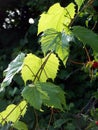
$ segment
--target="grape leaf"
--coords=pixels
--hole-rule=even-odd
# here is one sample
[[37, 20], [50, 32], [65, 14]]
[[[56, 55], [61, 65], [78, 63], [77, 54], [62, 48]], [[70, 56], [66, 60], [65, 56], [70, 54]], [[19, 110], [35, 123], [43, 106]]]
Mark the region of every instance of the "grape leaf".
[[29, 79], [30, 80], [34, 82], [39, 81], [44, 82], [49, 78], [51, 78], [53, 81], [56, 76], [59, 64], [59, 61], [55, 54], [51, 54], [51, 55], [49, 54], [45, 57], [44, 58], [40, 58], [30, 53], [30, 54], [27, 55], [27, 57], [25, 57], [24, 62], [24, 64], [22, 68], [21, 73], [23, 79], [26, 85], [26, 83]]
[[30, 85], [28, 86], [27, 86], [23, 89], [22, 94], [22, 95], [24, 98], [25, 99], [26, 99], [29, 104], [35, 108], [39, 110], [41, 109], [42, 101], [40, 92], [39, 92], [35, 86], [36, 85]]
[[75, 0], [75, 1], [78, 6], [78, 11], [82, 5], [85, 1], [86, 0]]
[[26, 111], [27, 104], [26, 101], [22, 101], [22, 103], [21, 101], [19, 105], [16, 105], [12, 104], [7, 107], [6, 110], [5, 110], [1, 112], [0, 113], [0, 123], [4, 125], [6, 123], [7, 121], [7, 123], [11, 121], [12, 122], [17, 122], [15, 121], [19, 120], [19, 119], [22, 115], [23, 117]]
[[65, 65], [68, 57], [69, 51], [69, 42], [73, 40], [71, 34], [65, 34], [67, 33], [63, 32], [62, 33], [57, 31], [54, 29], [48, 29], [45, 31], [44, 32], [42, 36], [40, 41], [41, 43], [41, 47], [44, 54], [46, 54], [49, 50], [54, 51], [56, 52], [54, 53], [57, 53], [59, 57], [63, 62]]
[[98, 52], [98, 35], [96, 34], [92, 31], [84, 27], [78, 26], [74, 26], [72, 31], [75, 36], [82, 42], [85, 44], [89, 44], [87, 45], [91, 46], [92, 49], [96, 52]]
[[38, 31], [38, 35], [39, 33], [51, 28], [56, 29], [58, 31], [62, 32], [62, 29], [63, 31], [66, 27], [67, 26], [69, 25], [71, 21], [74, 17], [75, 13], [75, 5], [72, 3], [71, 3], [65, 8], [61, 7], [59, 3], [57, 3], [55, 4], [49, 8], [48, 12], [46, 12], [42, 14], [41, 15], [40, 20], [39, 18]]
[[9, 85], [10, 84], [12, 80], [15, 75], [16, 74], [22, 69], [23, 61], [25, 57], [25, 55], [26, 54], [22, 53], [20, 54], [9, 64], [7, 69], [4, 71], [4, 75], [5, 77], [1, 85], [1, 87], [5, 87]]
[[23, 91], [22, 92], [22, 96], [26, 99], [29, 104], [30, 102], [30, 105], [39, 110], [41, 110], [41, 108], [42, 104], [47, 106], [50, 107], [57, 108], [63, 111], [63, 107], [66, 107], [65, 97], [64, 95], [64, 91], [58, 86], [48, 82], [46, 83], [42, 82], [38, 82], [36, 83], [34, 84], [36, 85], [31, 84], [25, 87]]
[[[65, 93], [64, 92], [60, 87], [49, 82], [46, 83], [42, 82], [44, 83], [40, 82], [38, 82], [37, 81], [36, 86], [39, 91], [39, 88], [43, 90], [42, 91], [46, 92], [49, 98], [48, 100], [48, 98], [44, 98], [42, 97], [43, 104], [50, 107], [55, 108], [57, 108], [63, 111], [63, 108], [64, 107], [66, 107], [65, 96], [64, 95]], [[63, 105], [63, 107], [61, 106]]]

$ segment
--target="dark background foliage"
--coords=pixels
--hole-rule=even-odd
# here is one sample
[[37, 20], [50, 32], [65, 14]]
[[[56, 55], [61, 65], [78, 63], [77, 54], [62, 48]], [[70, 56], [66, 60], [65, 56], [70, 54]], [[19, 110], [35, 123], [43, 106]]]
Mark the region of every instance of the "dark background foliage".
[[[65, 7], [73, 0], [19, 0], [21, 1], [15, 0], [0, 0], [0, 82], [2, 82], [3, 78], [3, 70], [8, 66], [9, 62], [17, 56], [20, 51], [27, 53], [31, 52], [37, 55], [41, 56], [42, 54], [40, 46], [39, 39], [38, 41], [39, 36], [37, 36], [37, 30], [38, 20], [42, 12], [47, 11], [50, 6], [57, 2], [60, 2], [60, 4]], [[81, 69], [82, 66], [77, 64], [73, 64], [70, 60], [74, 60], [78, 62], [87, 62], [87, 56], [81, 44], [77, 45], [78, 44], [72, 43], [70, 49], [70, 54], [66, 69], [65, 69], [63, 65], [61, 65], [61, 67], [56, 79], [55, 78], [55, 83], [58, 84], [65, 90], [67, 102], [70, 107], [71, 114], [76, 113], [82, 109], [86, 104], [91, 97], [93, 93], [97, 90], [98, 86], [97, 82], [97, 78], [93, 81], [92, 82], [88, 74]], [[8, 86], [4, 92], [0, 92], [0, 111], [4, 110], [7, 105], [11, 103], [16, 103], [20, 101], [21, 97], [20, 93], [22, 89], [23, 83], [20, 76], [16, 75], [18, 76], [15, 76], [13, 81], [10, 86]], [[92, 28], [96, 20], [97, 22], [98, 20], [98, 15], [97, 17], [98, 11], [98, 1], [96, 0], [95, 0], [93, 6], [89, 8], [93, 8], [93, 11], [89, 12], [89, 14], [84, 13], [82, 17], [76, 19], [74, 25], [80, 25], [85, 26], [85, 21], [93, 12], [93, 17], [89, 22], [89, 28]], [[51, 111], [46, 108], [45, 109], [45, 113], [39, 113], [40, 118], [41, 117], [40, 121], [39, 121], [41, 125], [43, 130], [44, 130], [48, 123], [48, 121], [50, 117], [50, 112]], [[30, 130], [31, 128], [32, 130], [34, 123], [34, 114], [31, 107], [28, 110], [28, 111], [23, 120], [28, 124]], [[60, 115], [59, 112], [54, 115], [56, 119], [60, 119]], [[29, 21], [30, 17], [34, 19], [34, 24], [30, 24]], [[96, 27], [93, 31], [98, 32], [98, 26], [96, 21]], [[91, 55], [93, 51], [91, 51], [88, 46], [88, 50]], [[45, 117], [46, 118], [45, 123], [43, 119], [43, 118]], [[53, 129], [51, 123], [51, 130]], [[68, 115], [62, 115], [63, 117]], [[93, 58], [92, 54], [91, 57]], [[70, 130], [72, 129], [67, 129]]]

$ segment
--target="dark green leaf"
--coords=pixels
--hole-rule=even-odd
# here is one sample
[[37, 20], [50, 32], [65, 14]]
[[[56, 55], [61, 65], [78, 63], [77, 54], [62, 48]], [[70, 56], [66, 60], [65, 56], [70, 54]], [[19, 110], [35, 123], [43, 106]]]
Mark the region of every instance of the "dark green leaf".
[[35, 108], [39, 110], [41, 109], [42, 101], [41, 94], [40, 93], [34, 85], [29, 85], [25, 87], [22, 92], [22, 97], [23, 95], [24, 99], [26, 99], [29, 104]]
[[98, 52], [98, 35], [96, 34], [92, 31], [84, 27], [78, 26], [74, 26], [72, 31], [77, 38], [82, 42], [84, 43], [82, 44], [88, 44], [90, 47], [91, 45], [91, 47], [94, 51]]
[[46, 83], [42, 83], [40, 82], [36, 84], [38, 90], [38, 88], [41, 88], [43, 92], [47, 93], [47, 94], [49, 98], [43, 98], [42, 96], [43, 104], [49, 106], [50, 107], [57, 108], [61, 110], [63, 110], [62, 104], [65, 108], [66, 107], [65, 96], [64, 95], [64, 91], [58, 86], [48, 82]]
[[67, 121], [64, 119], [57, 119], [59, 120], [55, 121], [54, 126], [55, 128], [59, 128]]

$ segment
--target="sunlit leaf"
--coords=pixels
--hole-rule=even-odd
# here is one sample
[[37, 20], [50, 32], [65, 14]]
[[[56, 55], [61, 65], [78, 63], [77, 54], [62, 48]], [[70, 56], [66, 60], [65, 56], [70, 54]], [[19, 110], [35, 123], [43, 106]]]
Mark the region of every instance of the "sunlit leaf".
[[9, 85], [10, 84], [12, 80], [15, 75], [16, 74], [22, 69], [23, 61], [25, 57], [25, 55], [26, 54], [22, 53], [20, 54], [9, 64], [7, 69], [4, 71], [4, 75], [5, 77], [1, 85], [1, 87], [5, 87]]
[[65, 8], [61, 7], [59, 3], [57, 3], [55, 4], [49, 8], [48, 12], [46, 12], [42, 14], [41, 15], [38, 26], [38, 35], [41, 31], [42, 32], [48, 29], [52, 28], [58, 31], [62, 32], [62, 29], [63, 31], [66, 27], [67, 26], [69, 25], [71, 21], [74, 17], [75, 13], [75, 5], [72, 3], [71, 3]]
[[49, 50], [54, 51], [56, 52], [54, 53], [57, 53], [59, 57], [63, 62], [65, 65], [68, 57], [69, 51], [69, 42], [72, 41], [72, 36], [69, 34], [64, 33], [66, 32], [62, 32], [62, 33], [57, 31], [54, 29], [47, 29], [42, 36], [41, 41], [40, 39], [42, 50], [44, 53], [45, 55]]
[[74, 26], [72, 31], [77, 38], [82, 42], [84, 43], [82, 44], [88, 44], [90, 47], [91, 45], [91, 47], [94, 51], [98, 52], [98, 35], [96, 34], [92, 31], [84, 27], [78, 26]]
[[0, 114], [0, 122], [1, 124], [5, 124], [7, 121], [7, 123], [10, 122], [17, 122], [15, 121], [19, 120], [19, 119], [22, 115], [23, 117], [26, 111], [27, 104], [26, 101], [22, 101], [19, 105], [16, 105], [12, 104], [7, 107], [6, 110], [2, 111]]
[[75, 1], [78, 6], [78, 11], [82, 5], [85, 1], [86, 0], [75, 0]]
[[24, 60], [24, 65], [21, 72], [22, 76], [23, 79], [25, 83], [29, 80], [32, 80], [34, 82], [39, 81], [44, 82], [49, 78], [53, 79], [53, 81], [56, 76], [59, 64], [59, 61], [55, 54], [49, 54], [45, 57], [44, 58], [40, 58], [30, 53], [31, 54], [28, 54], [26, 58]]

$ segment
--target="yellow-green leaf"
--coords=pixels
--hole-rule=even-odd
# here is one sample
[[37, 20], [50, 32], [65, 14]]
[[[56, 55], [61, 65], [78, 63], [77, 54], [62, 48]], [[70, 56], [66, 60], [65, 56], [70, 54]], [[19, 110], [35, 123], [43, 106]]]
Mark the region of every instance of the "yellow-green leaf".
[[75, 0], [75, 1], [78, 6], [78, 11], [80, 9], [85, 0]]
[[11, 122], [9, 121], [13, 122], [17, 122], [15, 121], [19, 120], [19, 119], [22, 115], [23, 117], [26, 111], [27, 104], [26, 101], [22, 101], [19, 105], [12, 104], [7, 107], [6, 110], [2, 111], [0, 114], [0, 122], [1, 124], [5, 124], [7, 122]]
[[66, 7], [65, 8], [60, 6], [60, 5], [61, 4], [57, 3], [55, 4], [49, 8], [48, 12], [45, 12], [42, 14], [41, 15], [38, 26], [38, 34], [41, 32], [46, 31], [44, 30], [52, 28], [57, 30], [58, 31], [62, 32], [62, 30], [66, 29], [66, 28], [70, 23], [73, 18], [74, 18], [75, 12], [75, 5], [72, 3], [71, 3]]
[[51, 53], [53, 54], [48, 54], [46, 57], [42, 58], [40, 58], [30, 53], [30, 54], [27, 55], [24, 60], [24, 64], [21, 72], [22, 77], [25, 83], [29, 80], [33, 80], [31, 81], [36, 82], [36, 81], [47, 82], [45, 81], [49, 78], [51, 78], [53, 81], [56, 76], [59, 64], [59, 61], [55, 54]]

